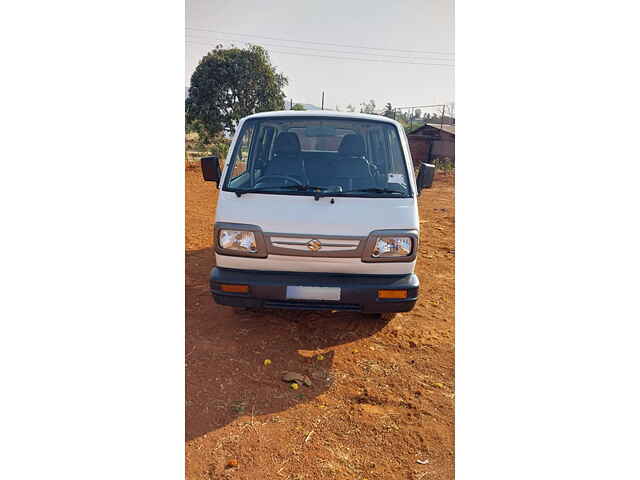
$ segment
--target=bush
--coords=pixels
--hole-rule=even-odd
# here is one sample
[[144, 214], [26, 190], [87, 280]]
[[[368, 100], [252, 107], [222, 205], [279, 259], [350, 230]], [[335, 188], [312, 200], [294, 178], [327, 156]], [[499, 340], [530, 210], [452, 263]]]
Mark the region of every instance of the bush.
[[225, 159], [229, 149], [230, 145], [230, 139], [223, 138], [219, 138], [212, 143], [207, 150], [209, 151], [211, 155], [216, 156], [223, 161]]
[[455, 166], [454, 161], [447, 157], [437, 157], [432, 161], [436, 168], [436, 170], [440, 170], [446, 174], [449, 174], [455, 172]]
[[221, 135], [214, 136], [212, 142], [206, 142], [201, 135], [195, 132], [191, 131], [186, 133], [185, 138], [185, 164], [186, 168], [195, 168], [199, 166], [200, 162], [200, 158], [207, 156], [217, 156], [222, 164], [224, 162], [232, 140]]

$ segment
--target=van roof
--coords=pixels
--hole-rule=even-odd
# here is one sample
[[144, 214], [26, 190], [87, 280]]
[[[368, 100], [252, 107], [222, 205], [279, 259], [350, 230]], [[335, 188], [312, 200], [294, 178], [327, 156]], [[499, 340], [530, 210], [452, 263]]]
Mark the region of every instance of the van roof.
[[273, 117], [293, 117], [297, 116], [304, 117], [325, 117], [334, 118], [355, 119], [384, 122], [393, 124], [402, 129], [402, 125], [398, 122], [385, 116], [347, 112], [342, 112], [322, 110], [300, 111], [284, 110], [286, 111], [277, 111], [263, 112], [250, 115], [244, 118], [245, 120], [258, 118]]

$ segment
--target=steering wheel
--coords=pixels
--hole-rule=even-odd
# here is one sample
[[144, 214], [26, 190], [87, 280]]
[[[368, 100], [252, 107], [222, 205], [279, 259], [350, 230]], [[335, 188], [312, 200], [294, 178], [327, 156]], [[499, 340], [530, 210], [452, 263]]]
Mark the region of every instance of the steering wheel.
[[297, 179], [293, 177], [282, 175], [268, 175], [261, 177], [257, 183], [259, 184], [263, 182], [263, 180], [270, 178], [271, 179], [282, 179], [290, 181], [300, 186], [304, 186], [304, 183]]

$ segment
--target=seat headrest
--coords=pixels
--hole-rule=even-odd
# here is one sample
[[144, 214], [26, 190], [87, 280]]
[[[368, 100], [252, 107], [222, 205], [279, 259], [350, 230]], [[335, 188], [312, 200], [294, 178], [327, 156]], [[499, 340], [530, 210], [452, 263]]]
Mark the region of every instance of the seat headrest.
[[281, 132], [277, 137], [274, 146], [274, 153], [283, 154], [296, 154], [300, 152], [300, 143], [298, 137], [295, 133], [291, 132]]
[[340, 155], [351, 156], [365, 156], [365, 146], [364, 141], [361, 135], [355, 134], [349, 134], [344, 136], [339, 147], [338, 151]]

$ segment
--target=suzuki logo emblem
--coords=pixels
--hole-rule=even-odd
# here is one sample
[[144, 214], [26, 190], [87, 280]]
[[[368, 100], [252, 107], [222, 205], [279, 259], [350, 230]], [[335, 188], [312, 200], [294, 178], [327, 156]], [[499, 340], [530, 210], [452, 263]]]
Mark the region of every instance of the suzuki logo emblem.
[[320, 241], [316, 239], [312, 239], [306, 244], [308, 249], [314, 252], [319, 251], [322, 247], [322, 245]]

